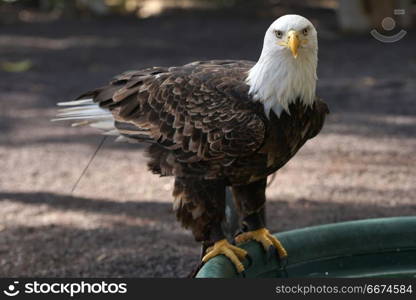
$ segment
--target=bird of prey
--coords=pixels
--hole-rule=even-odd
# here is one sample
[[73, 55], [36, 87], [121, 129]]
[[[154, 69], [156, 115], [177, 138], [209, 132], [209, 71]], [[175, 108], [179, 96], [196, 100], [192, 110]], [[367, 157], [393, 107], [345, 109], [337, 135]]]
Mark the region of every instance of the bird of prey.
[[[148, 143], [149, 170], [155, 174], [174, 177], [173, 205], [177, 218], [184, 227], [191, 230], [196, 240], [206, 245], [202, 263], [222, 254], [228, 257], [240, 273], [244, 270], [243, 261], [248, 253], [237, 245], [252, 239], [262, 244], [266, 251], [275, 250], [280, 257], [285, 257], [287, 253], [281, 243], [266, 229], [261, 213], [266, 200], [265, 193], [267, 177], [285, 165], [307, 141], [319, 133], [329, 110], [326, 104], [315, 95], [318, 46], [316, 29], [310, 21], [300, 15], [285, 15], [274, 21], [265, 33], [263, 48], [259, 60], [255, 62], [240, 60], [217, 60], [193, 62], [182, 66], [168, 67], [157, 67], [127, 72], [115, 77], [109, 84], [85, 93], [73, 101], [59, 103], [63, 108], [56, 119], [76, 121], [73, 125], [87, 125], [104, 130], [108, 134], [117, 135], [119, 140]], [[244, 231], [235, 238], [235, 243], [230, 243], [225, 237], [221, 224], [225, 217], [225, 188], [231, 188]]]

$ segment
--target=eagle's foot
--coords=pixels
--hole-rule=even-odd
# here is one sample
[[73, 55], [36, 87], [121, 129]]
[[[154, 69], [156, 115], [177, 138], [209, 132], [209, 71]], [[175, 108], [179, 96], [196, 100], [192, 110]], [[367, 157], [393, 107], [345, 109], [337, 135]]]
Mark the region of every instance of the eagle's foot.
[[239, 273], [244, 272], [244, 267], [241, 261], [246, 257], [248, 253], [244, 250], [240, 248], [230, 244], [225, 238], [214, 243], [214, 245], [208, 248], [205, 255], [202, 259], [202, 262], [206, 262], [214, 257], [222, 254], [229, 258], [236, 268]]
[[287, 257], [287, 252], [282, 245], [280, 241], [276, 238], [265, 228], [261, 228], [259, 229], [243, 233], [237, 236], [235, 239], [237, 243], [242, 243], [246, 242], [250, 240], [254, 240], [262, 244], [264, 249], [269, 253], [271, 249], [276, 249], [280, 258], [284, 258]]

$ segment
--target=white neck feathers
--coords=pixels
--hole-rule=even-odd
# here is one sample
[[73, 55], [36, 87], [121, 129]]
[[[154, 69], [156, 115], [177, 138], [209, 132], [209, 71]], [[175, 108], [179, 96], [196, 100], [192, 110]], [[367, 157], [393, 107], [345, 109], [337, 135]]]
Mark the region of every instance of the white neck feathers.
[[280, 52], [278, 57], [274, 51], [267, 51], [267, 48], [263, 48], [261, 56], [258, 62], [249, 70], [247, 82], [250, 87], [249, 93], [254, 99], [263, 103], [266, 115], [269, 116], [270, 110], [273, 110], [278, 117], [284, 109], [289, 114], [289, 105], [298, 99], [306, 106], [312, 105], [315, 98], [316, 83], [317, 77], [316, 73], [317, 65], [317, 51], [312, 51], [304, 52], [295, 59], [289, 52]]

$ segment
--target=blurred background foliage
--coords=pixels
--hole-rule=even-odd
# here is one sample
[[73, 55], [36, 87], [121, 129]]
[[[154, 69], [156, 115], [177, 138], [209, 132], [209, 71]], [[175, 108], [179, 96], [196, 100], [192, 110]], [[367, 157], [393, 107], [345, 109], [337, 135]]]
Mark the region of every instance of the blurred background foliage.
[[242, 0], [73, 0], [69, 1], [61, 0], [0, 0], [1, 4], [14, 4], [27, 9], [37, 9], [44, 12], [58, 12], [62, 15], [73, 15], [92, 14], [96, 15], [117, 14], [135, 14], [139, 17], [146, 17], [163, 12], [165, 10], [175, 8], [188, 8], [219, 9], [233, 7], [256, 8], [266, 7], [281, 2], [278, 0], [256, 0], [252, 1]]
[[[412, 21], [415, 9], [416, 0], [304, 0], [300, 1], [278, 0], [150, 0], [28, 0], [0, 0], [0, 23], [10, 23], [18, 21], [44, 21], [68, 17], [106, 16], [113, 15], [131, 15], [141, 18], [147, 18], [171, 11], [188, 9], [201, 10], [227, 10], [231, 9], [236, 13], [246, 12], [259, 15], [274, 15], [278, 16], [283, 13], [281, 6], [294, 8], [308, 6], [330, 9], [337, 11], [340, 28], [344, 31], [355, 32], [367, 32], [369, 28], [378, 27], [385, 16], [394, 16], [404, 28], [408, 28], [412, 25]], [[394, 9], [404, 9], [407, 13], [400, 16], [394, 15]]]

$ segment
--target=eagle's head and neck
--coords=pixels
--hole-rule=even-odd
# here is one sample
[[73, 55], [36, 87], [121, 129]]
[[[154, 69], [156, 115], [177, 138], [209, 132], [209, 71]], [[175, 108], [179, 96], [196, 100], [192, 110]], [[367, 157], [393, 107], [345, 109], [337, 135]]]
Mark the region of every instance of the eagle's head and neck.
[[317, 77], [316, 73], [318, 58], [318, 46], [316, 29], [310, 21], [303, 17], [298, 15], [286, 15], [277, 19], [268, 29], [265, 35], [263, 47], [261, 55], [258, 61], [252, 69], [248, 72], [247, 82], [250, 87], [249, 93], [257, 100], [263, 103], [266, 115], [269, 116], [270, 110], [273, 110], [278, 117], [284, 109], [289, 114], [289, 105], [298, 99], [306, 106], [313, 104], [315, 97], [316, 83]]

